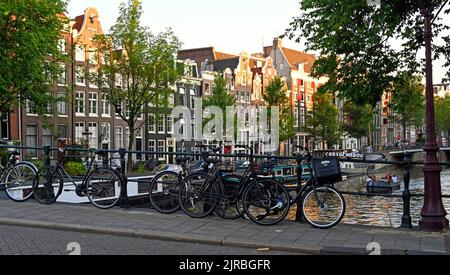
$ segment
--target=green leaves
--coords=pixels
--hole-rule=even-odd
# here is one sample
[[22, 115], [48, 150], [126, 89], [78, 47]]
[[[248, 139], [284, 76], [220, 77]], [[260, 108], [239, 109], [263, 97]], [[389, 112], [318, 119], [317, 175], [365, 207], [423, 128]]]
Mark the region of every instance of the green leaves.
[[[385, 91], [391, 88], [391, 84], [395, 79], [396, 71], [407, 69], [410, 73], [423, 74], [422, 68], [423, 62], [417, 59], [417, 54], [423, 44], [423, 20], [420, 11], [420, 1], [410, 0], [398, 0], [382, 1], [380, 8], [369, 7], [366, 0], [304, 0], [300, 2], [301, 14], [293, 20], [286, 32], [286, 36], [299, 42], [305, 42], [308, 50], [319, 52], [321, 56], [314, 66], [312, 75], [316, 77], [329, 77], [333, 84], [328, 86], [328, 90], [359, 105], [369, 104], [375, 106]], [[445, 45], [433, 45], [436, 53], [435, 58], [443, 57], [450, 61], [450, 46], [448, 39]], [[439, 36], [442, 32], [448, 29], [448, 22], [438, 18], [433, 25], [435, 38]], [[437, 12], [446, 0], [436, 0], [432, 2], [431, 10]], [[395, 41], [401, 41], [401, 47]]]
[[[30, 102], [35, 108], [36, 112], [40, 114], [47, 113], [48, 106], [53, 103], [51, 87], [46, 75], [46, 71], [57, 73], [59, 68], [58, 61], [65, 61], [57, 46], [66, 19], [61, 16], [66, 10], [66, 1], [58, 0], [26, 0], [22, 1], [6, 0], [0, 2], [0, 111], [8, 112], [17, 107], [19, 103]], [[49, 55], [53, 58], [48, 59]]]
[[306, 127], [308, 131], [313, 138], [315, 145], [319, 144], [320, 142], [324, 144], [326, 143], [330, 146], [339, 142], [341, 138], [342, 134], [342, 126], [338, 119], [339, 110], [337, 108], [333, 103], [333, 96], [328, 93], [319, 93], [315, 95], [315, 99], [313, 109], [308, 111], [308, 115], [306, 119]]

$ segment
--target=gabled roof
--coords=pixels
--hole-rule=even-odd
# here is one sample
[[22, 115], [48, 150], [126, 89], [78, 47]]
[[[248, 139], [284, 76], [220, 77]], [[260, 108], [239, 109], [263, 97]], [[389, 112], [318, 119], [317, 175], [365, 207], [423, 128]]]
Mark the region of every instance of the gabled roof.
[[73, 29], [75, 29], [79, 32], [80, 32], [83, 25], [84, 19], [85, 16], [83, 15], [79, 15], [81, 16], [77, 16], [74, 21], [75, 21], [75, 24], [73, 25]]
[[[299, 51], [283, 47], [281, 48], [284, 54], [288, 62], [292, 69], [293, 70], [298, 70], [297, 64], [306, 63], [304, 67], [306, 73], [311, 73], [312, 66], [313, 66], [316, 60], [316, 58], [313, 54], [309, 54], [304, 52]], [[273, 48], [272, 46], [267, 46], [269, 47], [264, 47], [264, 54], [269, 57], [271, 53]]]
[[197, 64], [198, 68], [201, 68], [201, 63], [207, 60], [211, 63], [215, 62], [213, 61], [228, 59], [238, 57], [235, 55], [216, 51], [214, 47], [206, 47], [202, 48], [186, 49], [178, 51], [178, 58], [181, 60], [189, 59], [194, 60]]
[[213, 63], [214, 67], [214, 71], [222, 72], [228, 68], [230, 68], [233, 72], [234, 70], [234, 69], [238, 67], [240, 59], [239, 57], [235, 57], [233, 58], [218, 60], [214, 61]]

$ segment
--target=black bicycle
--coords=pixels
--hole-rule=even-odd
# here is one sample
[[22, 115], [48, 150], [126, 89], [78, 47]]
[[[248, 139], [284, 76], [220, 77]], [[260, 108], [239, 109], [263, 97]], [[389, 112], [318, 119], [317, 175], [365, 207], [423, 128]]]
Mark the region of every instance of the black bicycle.
[[[339, 164], [338, 160], [313, 160], [312, 156], [309, 150], [299, 146], [296, 147], [304, 152], [295, 154], [298, 165], [297, 172], [299, 181], [301, 181], [302, 170], [302, 163], [305, 161], [311, 172], [311, 176], [304, 182], [300, 182], [296, 191], [297, 195], [290, 202], [290, 206], [296, 204], [301, 208], [301, 212], [303, 216], [309, 224], [316, 228], [323, 229], [328, 229], [335, 226], [341, 222], [345, 214], [346, 208], [345, 200], [342, 194], [334, 188], [334, 183], [339, 180], [340, 174]], [[325, 178], [322, 174], [327, 174]]]
[[0, 190], [4, 190], [7, 196], [12, 200], [16, 202], [23, 202], [29, 200], [33, 195], [33, 191], [32, 187], [33, 183], [36, 179], [38, 172], [38, 170], [35, 165], [29, 162], [21, 161], [20, 163], [19, 160], [20, 152], [11, 152], [7, 163], [5, 168], [0, 163]]
[[[96, 156], [104, 157], [106, 152], [99, 150], [89, 150], [90, 156], [87, 165], [87, 172], [82, 179], [81, 183], [77, 183], [68, 173], [63, 166], [67, 156], [68, 147], [64, 144], [59, 149], [59, 156], [56, 165], [51, 165], [43, 170], [41, 170], [37, 179], [33, 185], [33, 190], [36, 199], [39, 203], [47, 205], [55, 203], [63, 190], [75, 192], [80, 197], [87, 197], [92, 204], [98, 208], [103, 209], [108, 209], [117, 205], [120, 200], [121, 189], [123, 185], [123, 180], [120, 174], [115, 170], [111, 168], [103, 166], [98, 166], [96, 162]], [[75, 188], [74, 190], [64, 189], [65, 183], [64, 179], [67, 179]]]
[[262, 225], [273, 225], [281, 221], [287, 216], [289, 203], [283, 203], [283, 201], [289, 201], [289, 195], [285, 188], [278, 182], [270, 178], [264, 178], [267, 174], [262, 175], [257, 172], [255, 163], [253, 159], [253, 150], [247, 146], [237, 145], [236, 148], [244, 148], [251, 151], [250, 161], [250, 165], [243, 176], [235, 175], [229, 175], [222, 177], [218, 165], [221, 161], [217, 158], [209, 158], [205, 164], [213, 166], [209, 173], [202, 172], [194, 173], [185, 178], [180, 185], [179, 198], [182, 210], [188, 215], [195, 218], [202, 218], [207, 216], [215, 210], [218, 215], [228, 218], [240, 218], [244, 213], [253, 221]]

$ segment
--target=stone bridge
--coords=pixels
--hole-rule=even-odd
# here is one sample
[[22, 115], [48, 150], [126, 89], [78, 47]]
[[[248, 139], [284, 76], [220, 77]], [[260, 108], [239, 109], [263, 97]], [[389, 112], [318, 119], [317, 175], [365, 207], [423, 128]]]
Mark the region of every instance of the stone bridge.
[[[389, 153], [390, 159], [390, 160], [397, 161], [402, 161], [404, 158], [406, 154], [412, 154], [413, 156], [413, 161], [424, 161], [425, 159], [425, 153], [423, 149], [412, 149], [410, 150], [405, 150], [393, 151]], [[439, 161], [446, 162], [450, 162], [450, 147], [443, 147], [439, 149], [438, 156]]]

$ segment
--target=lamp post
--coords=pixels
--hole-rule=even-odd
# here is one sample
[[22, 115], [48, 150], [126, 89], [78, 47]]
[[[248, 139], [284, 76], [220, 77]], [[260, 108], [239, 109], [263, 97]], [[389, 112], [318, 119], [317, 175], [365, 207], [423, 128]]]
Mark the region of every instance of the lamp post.
[[437, 156], [438, 148], [436, 141], [435, 113], [434, 106], [433, 80], [432, 55], [431, 41], [432, 39], [431, 8], [431, 0], [421, 0], [421, 13], [424, 18], [424, 37], [426, 57], [426, 134], [426, 143], [423, 150], [426, 152], [425, 164], [423, 169], [424, 175], [425, 195], [423, 208], [421, 212], [421, 219], [419, 223], [420, 230], [427, 231], [442, 231], [448, 229], [450, 223], [446, 218], [447, 214], [442, 203], [441, 180], [440, 176], [442, 169], [439, 164]]
[[[93, 134], [94, 133], [90, 132], [88, 128], [85, 128], [85, 131], [81, 133], [83, 137], [85, 145], [85, 148], [86, 150], [89, 149], [89, 146], [91, 138]], [[86, 154], [86, 162], [88, 162], [89, 154]]]

